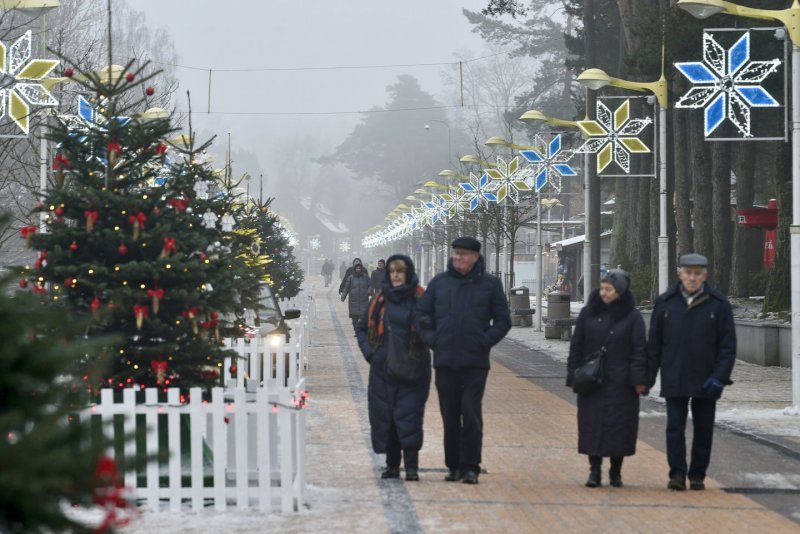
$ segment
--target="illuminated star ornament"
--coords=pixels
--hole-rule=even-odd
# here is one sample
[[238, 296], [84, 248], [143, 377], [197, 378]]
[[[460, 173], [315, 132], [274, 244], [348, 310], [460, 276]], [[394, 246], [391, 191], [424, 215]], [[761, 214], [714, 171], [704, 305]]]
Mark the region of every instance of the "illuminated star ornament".
[[350, 249], [350, 244], [348, 240], [344, 240], [340, 242], [339, 247], [340, 251], [345, 253], [349, 251]]
[[541, 154], [536, 150], [523, 150], [519, 152], [527, 161], [533, 164], [534, 186], [537, 193], [548, 183], [558, 192], [561, 192], [562, 177], [571, 176], [577, 176], [576, 171], [567, 163], [574, 155], [574, 151], [562, 151], [561, 137], [560, 133], [547, 144], [547, 152], [546, 156]]
[[728, 118], [742, 137], [752, 137], [751, 128], [751, 107], [778, 107], [780, 103], [760, 85], [768, 76], [776, 71], [781, 63], [779, 59], [763, 61], [750, 61], [750, 32], [745, 32], [729, 50], [725, 50], [709, 33], [703, 33], [703, 62], [683, 62], [675, 63], [676, 68], [694, 85], [676, 104], [675, 108], [704, 108], [704, 134], [706, 138]]
[[589, 138], [576, 152], [597, 154], [597, 172], [601, 173], [613, 161], [626, 173], [630, 173], [630, 155], [636, 153], [649, 153], [650, 149], [637, 137], [653, 120], [649, 117], [642, 119], [630, 119], [630, 100], [626, 99], [613, 113], [602, 101], [598, 100], [596, 114], [597, 120], [588, 120], [578, 121], [578, 125], [582, 132]]
[[515, 203], [519, 203], [519, 193], [522, 191], [530, 191], [530, 186], [522, 179], [518, 175], [519, 165], [519, 161], [518, 157], [514, 157], [510, 162], [506, 163], [502, 158], [498, 157], [496, 167], [490, 169], [486, 169], [485, 172], [491, 179], [497, 183], [496, 188], [496, 202], [502, 202], [507, 196]]
[[309, 241], [309, 245], [312, 250], [317, 250], [320, 248], [321, 242], [320, 244], [320, 239], [316, 237], [314, 237]]
[[470, 181], [458, 184], [465, 191], [465, 200], [468, 199], [470, 211], [473, 211], [479, 207], [482, 201], [488, 205], [489, 202], [498, 202], [498, 198], [495, 193], [498, 183], [490, 179], [487, 173], [482, 174], [479, 178], [470, 172]]
[[7, 49], [6, 44], [0, 43], [0, 119], [7, 114], [26, 136], [29, 132], [29, 124], [30, 106], [57, 106], [58, 102], [43, 84], [44, 79], [58, 64], [59, 60], [32, 59], [31, 33], [29, 29]]

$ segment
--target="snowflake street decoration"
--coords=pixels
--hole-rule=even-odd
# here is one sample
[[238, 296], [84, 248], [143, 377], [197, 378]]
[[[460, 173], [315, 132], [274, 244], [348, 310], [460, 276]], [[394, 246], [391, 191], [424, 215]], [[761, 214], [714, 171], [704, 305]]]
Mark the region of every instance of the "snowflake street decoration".
[[43, 84], [43, 80], [58, 64], [59, 60], [32, 59], [32, 31], [28, 30], [7, 49], [6, 45], [0, 42], [0, 119], [7, 114], [26, 136], [29, 132], [29, 124], [30, 106], [57, 106], [58, 102]]
[[349, 251], [350, 249], [350, 245], [349, 241], [345, 240], [340, 242], [339, 247], [340, 251], [345, 253]]
[[[98, 112], [91, 102], [81, 95], [78, 95], [77, 107], [78, 111], [77, 115], [60, 115], [59, 118], [67, 127], [70, 131], [72, 135], [78, 135], [78, 140], [83, 141], [86, 137], [86, 133], [92, 128], [102, 132], [107, 131], [108, 120], [102, 114]], [[131, 119], [130, 117], [121, 116], [111, 119], [117, 122], [120, 127], [127, 125]]]
[[316, 237], [314, 237], [309, 241], [309, 245], [312, 250], [317, 250], [320, 248], [321, 242], [320, 244], [320, 239]]
[[527, 161], [533, 164], [533, 178], [535, 190], [538, 193], [548, 182], [559, 193], [561, 189], [562, 177], [571, 176], [577, 176], [577, 172], [567, 163], [574, 155], [574, 151], [562, 151], [561, 135], [559, 133], [547, 146], [547, 154], [545, 157], [536, 150], [523, 150], [519, 152]]
[[487, 173], [482, 174], [479, 178], [470, 172], [470, 181], [458, 184], [464, 191], [466, 196], [469, 200], [469, 208], [471, 212], [479, 207], [482, 201], [488, 205], [489, 202], [498, 202], [498, 198], [495, 193], [498, 183], [490, 179]]
[[725, 50], [709, 33], [703, 33], [703, 62], [675, 62], [676, 67], [694, 86], [676, 103], [675, 108], [704, 108], [704, 135], [706, 139], [727, 117], [743, 137], [752, 137], [751, 128], [751, 107], [778, 107], [780, 103], [760, 85], [769, 75], [776, 71], [781, 63], [779, 59], [763, 61], [750, 61], [750, 32], [745, 32], [729, 50]]
[[630, 100], [626, 99], [613, 113], [604, 103], [598, 100], [596, 111], [597, 120], [588, 120], [578, 121], [578, 125], [582, 132], [590, 138], [575, 152], [582, 153], [597, 153], [597, 172], [601, 173], [613, 161], [626, 173], [630, 173], [630, 153], [650, 153], [650, 149], [637, 137], [653, 120], [649, 117], [642, 119], [630, 119]]
[[519, 203], [519, 193], [522, 191], [530, 191], [530, 186], [523, 180], [518, 177], [519, 163], [519, 158], [515, 156], [510, 162], [506, 163], [502, 158], [498, 157], [496, 168], [486, 169], [485, 171], [493, 181], [497, 182], [496, 190], [497, 202], [502, 202], [507, 196], [515, 203]]
[[432, 225], [439, 222], [446, 223], [450, 210], [450, 202], [445, 197], [445, 195], [441, 195], [433, 198], [430, 202], [425, 203], [425, 204], [429, 211], [431, 221]]
[[469, 210], [469, 198], [467, 198], [467, 194], [463, 188], [450, 186], [448, 192], [449, 193], [444, 193], [440, 196], [448, 203], [448, 218], [452, 219], [459, 214]]

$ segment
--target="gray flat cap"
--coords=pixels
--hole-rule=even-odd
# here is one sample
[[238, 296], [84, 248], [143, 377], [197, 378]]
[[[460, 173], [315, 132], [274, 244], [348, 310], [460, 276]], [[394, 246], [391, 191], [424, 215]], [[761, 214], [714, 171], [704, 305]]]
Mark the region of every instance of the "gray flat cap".
[[704, 255], [692, 253], [681, 256], [679, 262], [679, 267], [697, 266], [698, 267], [708, 267], [708, 259]]

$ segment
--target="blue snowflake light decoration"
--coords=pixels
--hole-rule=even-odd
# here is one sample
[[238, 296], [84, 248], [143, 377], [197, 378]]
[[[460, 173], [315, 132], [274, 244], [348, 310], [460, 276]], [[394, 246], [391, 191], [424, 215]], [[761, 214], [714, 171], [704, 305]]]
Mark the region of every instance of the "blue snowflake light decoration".
[[577, 176], [576, 171], [570, 166], [568, 162], [574, 155], [574, 151], [562, 151], [561, 135], [559, 134], [552, 139], [547, 145], [547, 154], [543, 155], [533, 149], [520, 151], [520, 154], [530, 163], [534, 166], [533, 176], [534, 188], [537, 193], [548, 183], [558, 192], [561, 192], [562, 177]]
[[479, 178], [470, 172], [470, 181], [458, 184], [469, 198], [469, 205], [470, 211], [474, 211], [480, 206], [482, 201], [488, 205], [489, 202], [498, 202], [498, 197], [495, 193], [497, 182], [491, 179], [487, 173], [483, 173]]
[[727, 50], [718, 43], [712, 34], [703, 33], [703, 62], [675, 62], [676, 67], [694, 86], [676, 103], [675, 108], [704, 108], [704, 135], [707, 139], [727, 118], [731, 122], [742, 137], [751, 137], [751, 107], [779, 107], [780, 103], [760, 85], [768, 76], [776, 71], [781, 63], [779, 59], [760, 61], [750, 61], [750, 32], [746, 32]]

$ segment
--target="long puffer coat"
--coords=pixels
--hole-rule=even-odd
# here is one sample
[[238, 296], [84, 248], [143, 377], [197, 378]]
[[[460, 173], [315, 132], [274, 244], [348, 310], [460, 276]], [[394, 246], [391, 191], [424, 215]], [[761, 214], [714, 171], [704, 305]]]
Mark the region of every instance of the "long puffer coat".
[[585, 356], [601, 348], [606, 339], [607, 353], [605, 359], [603, 384], [599, 390], [589, 395], [578, 395], [578, 453], [605, 457], [634, 455], [637, 440], [639, 416], [639, 396], [635, 390], [635, 385], [647, 385], [646, 339], [644, 321], [639, 311], [635, 309], [633, 296], [628, 290], [616, 300], [607, 305], [600, 299], [599, 290], [593, 290], [586, 305], [580, 312], [572, 339], [567, 364], [567, 385], [571, 387], [573, 374]]
[[345, 280], [344, 290], [342, 294], [342, 299], [349, 297], [348, 304], [348, 311], [351, 318], [361, 317], [365, 312], [369, 305], [370, 279], [366, 273], [366, 269], [362, 268], [360, 272], [354, 269], [352, 274]]
[[[430, 390], [431, 372], [430, 367], [418, 383], [410, 384], [399, 382], [389, 377], [386, 372], [387, 343], [382, 342], [374, 349], [369, 339], [369, 319], [366, 312], [356, 330], [357, 339], [363, 355], [370, 365], [368, 389], [368, 409], [373, 450], [379, 454], [385, 453], [391, 425], [394, 422], [402, 449], [420, 450], [423, 443], [423, 429], [424, 411]], [[407, 340], [411, 337], [416, 301], [416, 289], [419, 283], [411, 259], [402, 255], [393, 255], [387, 260], [387, 264], [396, 259], [401, 259], [406, 263], [407, 283], [397, 287], [392, 287], [388, 275], [388, 268], [381, 288], [384, 300], [383, 320], [391, 324], [384, 328], [383, 336], [388, 336], [390, 327], [394, 335], [403, 335]]]

